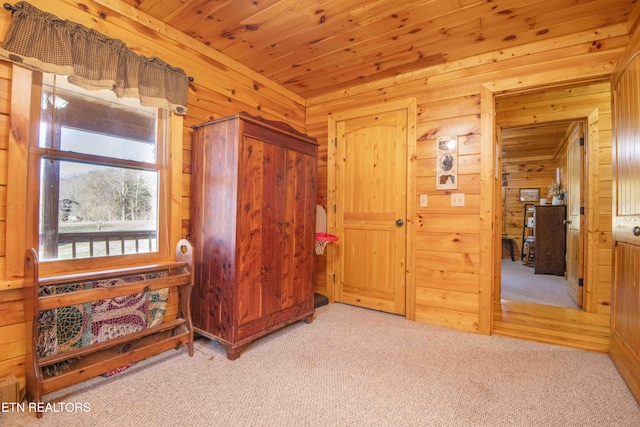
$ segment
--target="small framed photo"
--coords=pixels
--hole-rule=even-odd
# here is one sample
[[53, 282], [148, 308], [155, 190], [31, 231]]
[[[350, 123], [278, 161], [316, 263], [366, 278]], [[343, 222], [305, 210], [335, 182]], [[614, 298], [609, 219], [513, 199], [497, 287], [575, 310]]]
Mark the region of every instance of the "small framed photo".
[[443, 137], [442, 136], [437, 138], [436, 163], [436, 190], [457, 189], [458, 187], [458, 172], [457, 149], [457, 136]]
[[524, 189], [520, 189], [520, 201], [523, 202], [535, 202], [539, 201], [540, 197], [540, 190], [537, 188], [522, 188]]

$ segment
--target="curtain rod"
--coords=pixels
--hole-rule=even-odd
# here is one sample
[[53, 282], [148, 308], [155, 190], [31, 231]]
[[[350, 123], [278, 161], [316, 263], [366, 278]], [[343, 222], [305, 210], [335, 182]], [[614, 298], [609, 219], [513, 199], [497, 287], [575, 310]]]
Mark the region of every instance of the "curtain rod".
[[[12, 11], [12, 13], [18, 10], [19, 9], [9, 3], [4, 3], [3, 7], [8, 11]], [[194, 77], [190, 76], [188, 76], [188, 80], [191, 82], [195, 81]]]

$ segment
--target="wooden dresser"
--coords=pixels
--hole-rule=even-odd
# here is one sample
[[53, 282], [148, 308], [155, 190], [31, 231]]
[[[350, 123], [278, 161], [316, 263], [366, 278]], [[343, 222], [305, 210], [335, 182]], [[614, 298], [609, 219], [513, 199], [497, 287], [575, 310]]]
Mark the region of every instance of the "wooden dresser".
[[563, 276], [565, 272], [566, 262], [566, 227], [565, 223], [566, 217], [566, 207], [563, 205], [543, 205], [539, 206], [535, 206], [534, 218], [535, 228], [534, 234], [535, 238], [535, 259], [534, 270], [535, 274], [546, 274]]
[[195, 280], [192, 298], [192, 316], [195, 332], [217, 341], [226, 349], [228, 359], [236, 359], [249, 342], [298, 320], [312, 322], [314, 313], [314, 298], [312, 282], [315, 236], [317, 145], [316, 140], [300, 133], [284, 123], [269, 121], [240, 112], [239, 115], [205, 123], [194, 127], [192, 152], [191, 225], [190, 236], [195, 249], [194, 272]]

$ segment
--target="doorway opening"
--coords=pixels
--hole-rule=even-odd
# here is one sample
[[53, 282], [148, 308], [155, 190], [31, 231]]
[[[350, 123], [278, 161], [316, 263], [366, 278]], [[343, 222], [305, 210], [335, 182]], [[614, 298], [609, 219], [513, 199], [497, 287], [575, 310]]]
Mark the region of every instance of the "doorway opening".
[[[584, 120], [563, 120], [510, 127], [498, 128], [498, 135], [501, 142], [502, 165], [502, 219], [503, 251], [501, 263], [500, 299], [550, 306], [580, 309], [583, 302], [584, 258], [580, 224], [584, 218], [585, 144]], [[552, 201], [554, 195], [561, 198]], [[572, 215], [577, 210], [578, 216]]]

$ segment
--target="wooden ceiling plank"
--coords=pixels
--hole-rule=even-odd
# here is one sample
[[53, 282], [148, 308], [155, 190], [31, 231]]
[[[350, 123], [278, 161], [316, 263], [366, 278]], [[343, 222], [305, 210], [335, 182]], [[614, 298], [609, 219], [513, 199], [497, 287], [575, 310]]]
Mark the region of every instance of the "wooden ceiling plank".
[[[194, 0], [191, 5], [186, 5], [168, 17], [166, 22], [193, 37], [207, 44], [211, 44], [213, 34], [216, 39], [226, 32], [242, 23], [253, 20], [253, 17], [281, 2], [281, 0], [265, 0], [261, 1], [235, 0], [214, 1], [210, 0]], [[218, 50], [223, 50], [221, 46], [216, 46]]]
[[[309, 14], [316, 10], [311, 8], [307, 14], [301, 14], [289, 20], [285, 30], [282, 25], [276, 25], [277, 30], [268, 34], [269, 38], [255, 34], [254, 40], [248, 40], [254, 49], [264, 49], [271, 48], [270, 54], [276, 57], [280, 55], [318, 45], [325, 41], [329, 41], [331, 47], [329, 51], [341, 50], [358, 39], [386, 33], [408, 26], [414, 21], [413, 15], [429, 6], [427, 18], [431, 19], [450, 12], [459, 10], [459, 6], [447, 0], [414, 0], [399, 2], [390, 2], [386, 0], [380, 0], [374, 3], [347, 2], [340, 3], [340, 7], [334, 7], [334, 3], [327, 3], [322, 12], [323, 22], [319, 26], [317, 13]], [[240, 48], [236, 51], [228, 51], [240, 60], [249, 59], [253, 56]], [[290, 37], [293, 31], [296, 37]], [[322, 54], [322, 49], [315, 54]], [[276, 48], [270, 47], [275, 44]], [[336, 41], [337, 36], [340, 40]]]
[[537, 134], [530, 131], [527, 135], [523, 135], [519, 137], [513, 137], [508, 134], [504, 128], [502, 131], [502, 143], [503, 147], [507, 147], [515, 143], [519, 143], [523, 141], [532, 140], [530, 139], [534, 137], [542, 141], [556, 141], [564, 135], [564, 131], [561, 135], [556, 134], [552, 135], [542, 134], [543, 133]]
[[[271, 57], [285, 56], [292, 52], [304, 51], [325, 43], [328, 43], [335, 47], [331, 50], [341, 49], [345, 47], [345, 43], [349, 44], [350, 34], [358, 30], [360, 23], [351, 17], [351, 11], [347, 3], [337, 4], [329, 2], [320, 9], [311, 8], [288, 20], [286, 24], [281, 23], [285, 17], [280, 17], [276, 20], [269, 23], [269, 31], [263, 34], [253, 34], [252, 40], [247, 40], [254, 50], [264, 50], [265, 54]], [[238, 55], [240, 60], [252, 62], [253, 58], [250, 51], [243, 50], [241, 46], [235, 46], [229, 51], [234, 55]]]
[[255, 55], [250, 48], [254, 43], [263, 48], [262, 41], [267, 45], [277, 43], [285, 38], [294, 37], [305, 38], [304, 34], [311, 28], [322, 21], [327, 8], [333, 8], [346, 11], [347, 3], [336, 3], [331, 0], [316, 1], [311, 3], [303, 0], [291, 1], [281, 1], [274, 2], [268, 7], [243, 19], [225, 20], [224, 26], [206, 24], [189, 29], [190, 33], [195, 33], [200, 40], [234, 58], [240, 60], [243, 55]]
[[[520, 45], [534, 42], [538, 40], [566, 36], [579, 32], [584, 32], [590, 29], [597, 29], [605, 27], [613, 23], [610, 19], [603, 18], [602, 16], [588, 16], [577, 19], [569, 19], [565, 18], [564, 22], [556, 23], [552, 25], [546, 25], [544, 29], [535, 29], [531, 30], [525, 26], [520, 25], [520, 28], [512, 27], [495, 28], [483, 31], [483, 35], [484, 39], [481, 47], [470, 43], [467, 44], [459, 43], [457, 48], [449, 49], [446, 55], [447, 61], [452, 61], [468, 57], [476, 52], [480, 48], [484, 51], [500, 50], [513, 45]], [[615, 23], [621, 23], [626, 22], [623, 20], [619, 20]], [[598, 49], [598, 45], [594, 45], [593, 49]]]
[[[475, 56], [463, 61], [457, 61], [451, 64], [437, 65], [419, 73], [424, 78], [428, 78], [430, 82], [435, 83], [453, 78], [463, 78], [467, 76], [489, 72], [493, 70], [503, 70], [507, 67], [512, 68], [521, 64], [526, 66], [534, 54], [541, 61], [547, 61], [555, 58], [572, 57], [590, 52], [591, 42], [582, 38], [571, 37], [568, 41], [569, 47], [555, 48], [558, 44], [562, 46], [562, 40], [551, 40], [539, 42], [531, 46], [527, 45], [528, 51], [523, 51], [518, 48], [507, 49], [500, 52], [500, 58], [496, 58], [496, 52], [487, 53], [485, 61], [481, 57]], [[344, 82], [336, 81], [330, 72], [325, 72], [323, 76], [317, 76], [322, 70], [318, 72], [309, 72], [299, 78], [295, 83], [305, 87], [317, 87], [325, 82], [335, 88], [343, 87], [344, 84], [356, 84], [353, 79], [350, 83], [346, 78]], [[377, 79], [375, 75], [370, 78], [359, 79], [359, 83], [366, 83]], [[622, 37], [620, 43], [613, 44], [613, 48], [624, 45], [626, 37]], [[583, 40], [580, 45], [571, 45], [577, 40]], [[608, 47], [604, 43], [602, 51], [606, 51]], [[583, 38], [588, 36], [582, 33]], [[455, 70], [452, 76], [451, 69]]]
[[593, 110], [595, 105], [597, 105], [601, 113], [606, 113], [610, 112], [610, 102], [608, 97], [600, 97], [602, 102], [587, 104], [580, 102], [548, 105], [544, 107], [528, 108], [524, 111], [511, 111], [496, 113], [496, 121], [505, 127], [518, 126], [527, 123], [543, 123], [550, 122], [554, 120], [570, 120], [577, 117], [587, 117]]
[[[312, 44], [313, 52], [308, 56], [308, 60], [317, 60], [318, 56], [339, 54], [346, 46], [353, 51], [360, 51], [364, 48], [372, 46], [379, 48], [385, 46], [394, 51], [403, 50], [397, 46], [404, 44], [408, 48], [412, 46], [431, 46], [440, 39], [446, 39], [457, 33], [456, 28], [461, 27], [466, 21], [476, 21], [476, 25], [472, 27], [470, 39], [475, 39], [474, 34], [480, 33], [480, 16], [496, 15], [500, 26], [509, 21], [508, 15], [503, 16], [496, 2], [490, 3], [474, 3], [472, 7], [461, 9], [454, 2], [446, 1], [428, 3], [429, 8], [418, 8], [414, 9], [404, 8], [395, 13], [393, 18], [390, 12], [387, 19], [371, 19], [366, 16], [358, 20], [358, 27], [351, 33], [333, 36], [341, 38], [339, 43], [331, 43], [329, 47], [322, 47], [322, 42]], [[535, 4], [541, 7], [541, 0], [527, 0], [518, 2], [517, 6]], [[298, 35], [294, 40], [302, 40], [305, 44], [310, 40], [318, 39]], [[296, 51], [300, 50], [291, 46], [286, 52]], [[441, 53], [431, 50], [426, 56]], [[406, 35], [411, 35], [411, 40], [406, 40]], [[434, 4], [440, 6], [434, 10]], [[566, 2], [570, 0], [554, 0]], [[509, 5], [514, 6], [512, 1]], [[370, 7], [365, 10], [370, 11]]]
[[[439, 66], [435, 66], [433, 70], [420, 71], [416, 76], [423, 75], [433, 84], [444, 81], [482, 74], [502, 74], [506, 76], [514, 74], [521, 67], [531, 66], [532, 59], [535, 63], [546, 62], [552, 64], [566, 58], [578, 58], [576, 65], [585, 68], [589, 67], [594, 68], [598, 66], [594, 63], [588, 63], [583, 59], [585, 54], [593, 55], [594, 61], [596, 56], [601, 53], [607, 57], [612, 57], [606, 52], [616, 52], [624, 48], [624, 41], [627, 37], [618, 37], [620, 43], [603, 44], [603, 49], [596, 51], [591, 51], [591, 42], [588, 41], [555, 49], [553, 48], [560, 40], [546, 40], [527, 46], [527, 50], [517, 47], [487, 54], [468, 58]], [[541, 70], [541, 77], [550, 76], [547, 85], [551, 84], [553, 71]], [[580, 40], [571, 37], [570, 40]], [[499, 76], [495, 79], [501, 80]]]
[[[500, 52], [504, 51], [504, 49], [508, 47], [508, 43], [504, 43], [502, 39], [496, 41], [495, 45], [488, 45], [489, 52], [493, 53], [494, 52]], [[475, 57], [478, 53], [478, 47], [474, 46], [467, 54], [462, 56], [471, 57]], [[305, 82], [301, 80], [302, 85], [309, 87], [312, 87], [312, 85], [303, 83]], [[325, 74], [332, 70], [321, 70]], [[575, 31], [575, 25], [571, 25], [572, 31]], [[560, 25], [564, 28], [568, 28], [566, 24]], [[598, 43], [597, 47], [601, 46]], [[351, 73], [352, 76], [356, 73]], [[623, 42], [622, 39], [618, 41]]]
[[[464, 78], [474, 72], [496, 73], [504, 66], [517, 67], [537, 54], [541, 59], [554, 58], [541, 52], [546, 49], [557, 55], [582, 56], [585, 48], [598, 54], [599, 62], [628, 41], [627, 21], [640, 11], [633, 0], [436, 0], [376, 1], [344, 0], [116, 0], [97, 0], [101, 3], [131, 5], [204, 43], [303, 96], [314, 96], [320, 93], [391, 78], [399, 82], [430, 76], [430, 83], [445, 81], [453, 77]], [[610, 64], [577, 64], [590, 75], [596, 75]], [[595, 43], [590, 47], [585, 40]]]
[[[405, 73], [401, 75], [370, 82], [365, 85], [350, 86], [342, 83], [334, 86], [335, 91], [346, 92], [352, 95], [394, 87], [419, 80], [434, 82], [450, 81], [455, 78], [460, 84], [465, 76], [479, 75], [485, 73], [491, 73], [495, 69], [515, 68], [547, 61], [549, 57], [562, 58], [583, 57], [584, 52], [589, 52], [589, 45], [603, 37], [610, 37], [628, 40], [625, 22], [601, 28], [596, 31], [592, 30], [547, 40], [541, 40], [527, 45], [526, 50], [519, 46], [477, 55], [451, 62]], [[332, 100], [336, 93], [321, 87], [302, 88], [298, 93], [307, 98], [317, 98], [313, 101], [320, 103]], [[550, 78], [545, 86], [553, 85]], [[442, 93], [438, 96], [447, 96]]]
[[616, 13], [609, 9], [625, 4], [627, 0], [583, 0], [579, 1], [571, 0], [526, 0], [514, 4], [511, 2], [502, 2], [503, 7], [494, 9], [492, 13], [483, 14], [481, 18], [485, 27], [492, 28], [498, 27], [512, 21], [525, 23], [533, 29], [543, 29], [545, 25], [557, 23], [555, 20], [557, 16], [564, 17], [564, 20], [571, 19], [578, 19], [587, 16], [599, 15], [608, 16]]
[[[367, 44], [361, 43], [346, 49], [332, 50], [326, 54], [320, 54], [314, 45], [313, 51], [306, 51], [300, 61], [296, 62], [299, 66], [296, 71], [286, 67], [287, 63], [286, 58], [280, 63], [274, 61], [264, 64], [260, 69], [264, 74], [282, 82], [284, 76], [290, 80], [298, 75], [309, 76], [309, 71], [322, 75], [345, 63], [349, 63], [351, 67], [357, 68], [359, 64], [363, 64], [361, 70], [348, 73], [352, 78], [357, 76], [374, 74], [378, 63], [399, 56], [404, 56], [408, 58], [404, 62], [411, 62], [411, 58], [415, 61], [421, 58], [435, 57], [441, 55], [442, 49], [422, 49], [418, 40], [413, 43], [409, 43], [385, 44], [381, 42], [385, 39], [381, 37], [373, 42]], [[439, 39], [454, 37], [458, 32], [465, 34], [478, 28], [479, 20], [463, 22], [444, 35], [438, 28], [423, 37], [430, 40], [431, 45], [437, 45]], [[278, 71], [271, 70], [268, 66], [277, 65]], [[403, 36], [414, 37], [408, 30]]]
[[[188, 29], [192, 26], [204, 21], [211, 23], [212, 21], [219, 22], [220, 18], [217, 13], [234, 1], [232, 0], [220, 0], [216, 1], [208, 0], [190, 0], [183, 2], [180, 6], [164, 17], [163, 22], [179, 30], [188, 34]], [[241, 10], [245, 11], [250, 14], [249, 9], [239, 8]]]
[[[420, 51], [420, 44], [429, 46], [429, 51], [424, 53], [423, 56], [429, 57], [451, 49], [455, 45], [466, 43], [469, 47], [465, 57], [473, 56], [483, 52], [498, 51], [513, 45], [513, 41], [505, 41], [505, 34], [528, 31], [528, 24], [519, 22], [503, 24], [496, 29], [497, 34], [494, 40], [485, 40], [479, 43], [476, 39], [479, 34], [471, 29], [468, 34], [461, 31], [457, 31], [453, 28], [447, 30], [449, 37], [444, 37], [439, 33], [443, 30], [439, 27], [436, 32], [425, 32], [414, 37], [412, 46], [419, 46], [413, 50]], [[383, 44], [387, 41], [383, 37], [379, 36], [372, 41], [368, 50], [370, 56], [367, 61], [362, 59], [366, 53], [356, 44], [351, 47], [351, 51], [347, 52], [343, 49], [323, 55], [318, 46], [313, 47], [314, 51], [307, 54], [307, 60], [298, 60], [299, 70], [293, 70], [280, 66], [281, 73], [274, 72], [269, 66], [269, 62], [263, 63], [260, 69], [261, 72], [278, 81], [298, 81], [296, 74], [304, 75], [310, 77], [308, 73], [314, 71], [323, 75], [335, 73], [335, 64], [341, 64], [353, 61], [353, 57], [357, 55], [359, 63], [368, 62], [378, 62], [377, 55], [384, 56]], [[569, 26], [562, 24], [563, 31], [575, 32], [581, 30], [574, 25]], [[368, 72], [362, 71], [349, 73], [352, 79], [356, 76], [371, 74], [371, 67]], [[390, 45], [388, 49], [394, 52], [403, 51], [394, 45]], [[446, 44], [440, 46], [439, 41], [444, 39]], [[284, 62], [290, 62], [289, 58], [284, 58]], [[477, 9], [472, 16], [477, 17]], [[541, 36], [536, 36], [535, 40], [541, 39]], [[340, 45], [344, 46], [344, 39]], [[316, 67], [306, 65], [309, 63]], [[590, 27], [591, 23], [585, 26]], [[286, 78], [281, 77], [286, 74]]]
[[536, 136], [542, 138], [554, 138], [563, 137], [567, 128], [567, 122], [554, 122], [550, 123], [547, 123], [536, 126], [502, 128], [502, 141], [514, 141], [526, 139]]
[[554, 153], [556, 148], [561, 145], [566, 129], [570, 126], [566, 122], [562, 132], [556, 135], [551, 136], [532, 132], [525, 137], [517, 138], [510, 138], [508, 135], [507, 130], [503, 129], [501, 133], [502, 145], [502, 151], [506, 153], [502, 157], [512, 157], [516, 155], [521, 158], [525, 152], [544, 151], [549, 154]]
[[140, 1], [138, 0], [121, 0], [122, 2], [131, 6], [138, 7], [141, 5]]
[[[360, 63], [375, 63], [398, 54], [413, 57], [413, 59], [408, 58], [404, 62], [410, 62], [423, 57], [440, 56], [440, 50], [424, 49], [419, 45], [423, 44], [410, 29], [405, 29], [393, 36], [386, 35], [383, 28], [369, 28], [373, 33], [380, 34], [373, 39], [363, 42], [357, 42], [359, 36], [355, 33], [337, 35], [331, 39], [310, 45], [301, 51], [289, 50], [287, 55], [260, 63], [260, 69], [274, 77], [279, 73], [289, 76], [292, 72], [291, 63], [295, 58], [295, 63], [303, 70], [310, 69], [315, 70], [324, 67], [332, 68], [336, 64], [342, 64], [346, 61], [353, 61], [357, 59]], [[439, 39], [446, 39], [458, 33], [467, 33], [479, 29], [479, 21], [477, 18], [471, 21], [461, 21], [446, 34], [439, 29], [434, 29], [428, 32], [423, 38], [429, 39], [432, 44], [436, 45]]]
[[[403, 19], [403, 14], [396, 18], [389, 17], [389, 20], [380, 20], [364, 25], [359, 24], [353, 31], [343, 32], [332, 37], [303, 47], [301, 52], [293, 46], [287, 46], [285, 59], [278, 65], [278, 57], [272, 61], [262, 62], [262, 67], [279, 69], [285, 72], [290, 68], [290, 61], [286, 56], [293, 54], [300, 58], [295, 62], [302, 66], [320, 61], [331, 61], [335, 63], [340, 63], [364, 52], [369, 52], [384, 49], [391, 52], [408, 51], [413, 45], [416, 51], [420, 50], [417, 46], [436, 43], [440, 39], [445, 39], [456, 33], [478, 31], [480, 24], [478, 16], [490, 9], [485, 3], [462, 10], [458, 8], [456, 13], [445, 13], [450, 7], [416, 20], [414, 15], [404, 24], [398, 21]], [[440, 52], [429, 52], [431, 54]]]
[[350, 16], [358, 22], [359, 27], [365, 27], [373, 23], [386, 22], [385, 26], [391, 25], [392, 28], [399, 25], [408, 26], [423, 22], [458, 11], [462, 8], [457, 2], [453, 2], [446, 0], [417, 0], [398, 2], [390, 9], [388, 0], [379, 0], [372, 5], [365, 5], [351, 9]]
[[140, 11], [144, 12], [157, 19], [162, 20], [168, 15], [176, 9], [182, 6], [183, 0], [145, 0], [140, 3], [139, 7], [137, 7]]
[[[566, 75], [580, 75], [581, 79], [590, 81], [606, 79], [615, 65], [618, 57], [625, 48], [614, 49], [589, 53], [588, 59], [583, 52], [577, 51], [571, 46], [567, 48], [551, 51], [544, 51], [510, 59], [510, 55], [496, 63], [490, 62], [484, 63], [477, 57], [467, 58], [468, 68], [463, 68], [459, 63], [438, 65], [416, 72], [368, 82], [359, 81], [355, 82], [337, 83], [331, 87], [305, 87], [297, 92], [307, 99], [315, 98], [314, 102], [320, 102], [324, 99], [333, 99], [341, 94], [377, 94], [382, 88], [389, 97], [415, 96], [415, 81], [423, 81], [424, 85], [420, 97], [440, 97], [444, 99], [456, 96], [461, 89], [471, 89], [480, 82], [489, 82], [490, 89], [497, 93], [519, 87], [548, 87], [561, 82], [566, 83]], [[460, 96], [471, 93], [462, 91]], [[473, 66], [474, 62], [482, 65]]]
[[[294, 54], [298, 63], [306, 61], [316, 62], [325, 55], [330, 58], [341, 54], [346, 48], [355, 51], [359, 51], [358, 39], [366, 40], [360, 44], [366, 46], [388, 46], [388, 50], [395, 52], [402, 50], [397, 47], [401, 42], [396, 39], [401, 36], [406, 37], [425, 29], [414, 26], [408, 25], [417, 19], [407, 18], [407, 22], [402, 23], [403, 16], [393, 8], [394, 13], [388, 13], [388, 19], [383, 22], [379, 20], [370, 20], [365, 23], [356, 20], [357, 26], [351, 31], [343, 30], [346, 26], [342, 25], [342, 31], [338, 33], [329, 25], [342, 22], [330, 14], [331, 18], [322, 26], [310, 26], [317, 29], [328, 30], [333, 36], [321, 40], [322, 34], [317, 37], [309, 37], [303, 36], [289, 37], [288, 33], [283, 34], [286, 39], [276, 44], [272, 41], [280, 39], [277, 35], [271, 33], [269, 37], [262, 37], [263, 45], [252, 45], [254, 49], [259, 48], [268, 49], [268, 55], [276, 60], [282, 59], [287, 65], [280, 67], [290, 71], [291, 66], [289, 54]], [[434, 37], [447, 37], [440, 26], [445, 23], [438, 19], [441, 15], [450, 14], [453, 2], [438, 2], [443, 5], [439, 10], [429, 9], [424, 18], [433, 32], [428, 42], [432, 43]], [[479, 24], [478, 15], [482, 13], [479, 5], [465, 11], [465, 16], [452, 16], [446, 24], [459, 26], [469, 20], [476, 20], [476, 31]], [[261, 68], [270, 61], [256, 61], [256, 56], [249, 52], [249, 56], [239, 58], [242, 62], [255, 69], [259, 63]], [[342, 55], [342, 59], [334, 62], [345, 64], [344, 60], [351, 61], [350, 57]], [[411, 42], [402, 40], [407, 47], [411, 47]], [[486, 11], [490, 9], [484, 3], [480, 3]], [[240, 55], [243, 51], [242, 46], [238, 46]], [[405, 10], [407, 5], [402, 3], [403, 8], [397, 10]], [[371, 34], [376, 34], [375, 39], [370, 39]], [[427, 25], [423, 20], [419, 25]], [[390, 4], [384, 0], [379, 3]], [[301, 26], [292, 24], [296, 29]], [[346, 17], [354, 12], [347, 12]], [[277, 67], [271, 65], [267, 68]], [[406, 10], [409, 15], [411, 10]], [[275, 45], [271, 47], [267, 43]], [[284, 51], [284, 54], [277, 53]]]

